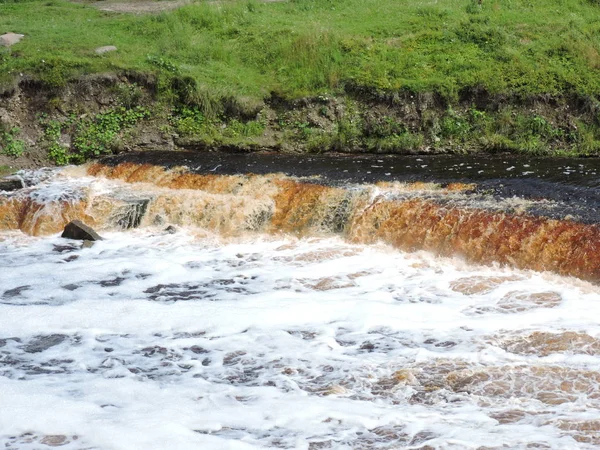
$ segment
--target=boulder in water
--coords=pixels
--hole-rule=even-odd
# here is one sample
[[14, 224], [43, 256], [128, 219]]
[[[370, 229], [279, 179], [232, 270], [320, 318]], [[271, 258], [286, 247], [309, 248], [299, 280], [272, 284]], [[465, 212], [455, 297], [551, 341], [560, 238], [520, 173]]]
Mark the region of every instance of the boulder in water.
[[0, 191], [13, 191], [18, 190], [24, 188], [24, 184], [20, 178], [11, 178], [7, 177], [7, 178], [0, 179]]
[[61, 237], [69, 239], [81, 240], [88, 241], [92, 241], [103, 240], [103, 238], [96, 233], [92, 228], [86, 225], [79, 220], [74, 220], [66, 225], [62, 234]]

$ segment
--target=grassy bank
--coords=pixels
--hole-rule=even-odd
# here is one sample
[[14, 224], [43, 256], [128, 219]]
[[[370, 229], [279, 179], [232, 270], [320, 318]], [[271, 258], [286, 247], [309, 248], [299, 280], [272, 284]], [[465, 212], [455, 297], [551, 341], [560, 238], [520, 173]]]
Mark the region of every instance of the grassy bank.
[[[9, 87], [20, 74], [30, 75], [55, 89], [82, 75], [105, 72], [151, 74], [157, 81], [158, 99], [172, 109], [168, 125], [192, 142], [230, 144], [255, 138], [270, 127], [260, 112], [265, 99], [293, 106], [294, 99], [312, 98], [326, 120], [331, 112], [330, 98], [350, 98], [331, 125], [319, 126], [319, 121], [276, 111], [277, 129], [309, 150], [416, 151], [433, 148], [446, 151], [503, 150], [539, 153], [597, 154], [600, 149], [598, 119], [600, 88], [600, 4], [595, 0], [519, 0], [503, 1], [441, 0], [433, 3], [404, 0], [295, 0], [266, 4], [255, 1], [199, 2], [156, 15], [141, 16], [103, 12], [86, 5], [57, 0], [0, 2], [0, 30], [26, 34], [25, 40], [10, 49], [0, 49], [0, 85]], [[428, 96], [434, 100], [419, 104], [417, 121], [401, 110], [415, 96]], [[369, 115], [370, 101], [391, 106], [392, 112]], [[94, 48], [114, 44], [119, 50], [97, 56]], [[577, 108], [568, 118], [561, 110]], [[233, 130], [226, 125], [235, 120]], [[222, 135], [223, 123], [229, 131]]]

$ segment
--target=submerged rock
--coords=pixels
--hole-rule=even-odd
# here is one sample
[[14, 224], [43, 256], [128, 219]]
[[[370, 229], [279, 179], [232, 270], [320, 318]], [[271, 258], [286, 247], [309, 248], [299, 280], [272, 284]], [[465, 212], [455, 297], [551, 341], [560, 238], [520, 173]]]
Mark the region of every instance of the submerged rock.
[[150, 199], [133, 199], [131, 200], [126, 200], [124, 205], [116, 211], [111, 218], [111, 221], [123, 229], [137, 228], [140, 224], [146, 212]]
[[2, 35], [0, 35], [0, 46], [10, 47], [11, 46], [19, 42], [24, 36], [23, 34], [19, 34], [10, 32]]
[[90, 227], [86, 225], [79, 220], [74, 220], [66, 225], [62, 234], [61, 237], [69, 239], [81, 240], [86, 241], [92, 241], [103, 240], [103, 238], [95, 231]]
[[86, 240], [83, 241], [81, 249], [82, 248], [91, 248], [94, 244], [94, 242], [86, 239]]
[[63, 446], [69, 442], [66, 436], [62, 435], [48, 435], [41, 439], [40, 443], [51, 447]]
[[52, 334], [45, 336], [38, 336], [31, 340], [28, 344], [24, 346], [23, 350], [28, 353], [39, 353], [44, 351], [50, 348], [60, 344], [65, 341], [68, 337], [67, 335], [59, 334]]

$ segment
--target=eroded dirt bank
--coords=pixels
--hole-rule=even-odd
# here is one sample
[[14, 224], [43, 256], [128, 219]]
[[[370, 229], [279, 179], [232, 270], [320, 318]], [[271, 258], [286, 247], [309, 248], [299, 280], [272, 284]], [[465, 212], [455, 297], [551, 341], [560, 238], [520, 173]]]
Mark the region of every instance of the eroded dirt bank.
[[222, 98], [202, 101], [186, 98], [186, 80], [175, 80], [167, 87], [160, 85], [152, 75], [125, 73], [95, 75], [72, 81], [61, 87], [53, 87], [25, 77], [11, 86], [4, 87], [0, 97], [1, 147], [5, 155], [0, 156], [0, 164], [20, 168], [76, 163], [105, 154], [144, 150], [163, 150], [182, 149], [239, 152], [271, 151], [285, 153], [321, 153], [326, 152], [392, 154], [492, 153], [503, 152], [532, 155], [587, 156], [596, 155], [596, 133], [598, 102], [590, 98], [567, 97], [563, 98], [547, 97], [524, 98], [495, 95], [482, 91], [462, 92], [454, 104], [436, 94], [425, 94], [368, 92], [348, 85], [343, 95], [288, 100], [273, 96], [260, 100], [245, 98]]

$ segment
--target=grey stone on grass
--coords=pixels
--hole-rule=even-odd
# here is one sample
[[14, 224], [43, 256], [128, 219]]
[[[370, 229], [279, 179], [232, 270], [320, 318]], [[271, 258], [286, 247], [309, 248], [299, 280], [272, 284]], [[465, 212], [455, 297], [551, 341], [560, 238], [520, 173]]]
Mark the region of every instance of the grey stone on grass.
[[113, 45], [108, 45], [110, 46], [102, 46], [95, 49], [95, 53], [98, 55], [103, 55], [103, 54], [115, 51], [117, 51], [117, 47]]
[[0, 46], [9, 47], [19, 42], [24, 36], [23, 34], [19, 34], [10, 32], [2, 35], [0, 35]]

